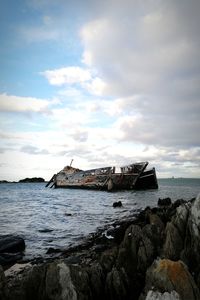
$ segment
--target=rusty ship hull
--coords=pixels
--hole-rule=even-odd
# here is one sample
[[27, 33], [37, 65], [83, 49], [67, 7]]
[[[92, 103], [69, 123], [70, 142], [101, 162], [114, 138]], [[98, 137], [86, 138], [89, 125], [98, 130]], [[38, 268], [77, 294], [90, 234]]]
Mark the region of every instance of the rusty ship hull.
[[158, 188], [158, 186], [155, 168], [149, 170], [145, 170], [149, 162], [141, 162], [127, 165], [123, 167], [118, 168], [114, 167], [106, 167], [93, 169], [84, 171], [70, 166], [66, 166], [59, 172], [53, 176], [46, 186], [57, 188], [72, 188], [100, 190], [113, 191], [119, 190], [148, 189], [153, 189]]

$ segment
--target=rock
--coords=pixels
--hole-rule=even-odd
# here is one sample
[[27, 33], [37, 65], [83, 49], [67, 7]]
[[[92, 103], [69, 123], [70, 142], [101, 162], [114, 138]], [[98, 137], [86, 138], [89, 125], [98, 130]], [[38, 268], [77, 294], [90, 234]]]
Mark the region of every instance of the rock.
[[[200, 277], [200, 194], [199, 194], [192, 204], [188, 218], [188, 221], [187, 225], [185, 238], [184, 249], [182, 253], [182, 258], [189, 267], [194, 274], [196, 278]], [[200, 289], [200, 284], [199, 287]]]
[[25, 244], [24, 239], [18, 236], [6, 235], [0, 237], [0, 265], [5, 266], [3, 267], [11, 265], [22, 259], [23, 255], [23, 252], [25, 248]]
[[61, 300], [63, 299], [68, 300], [75, 300], [79, 299], [82, 300], [91, 299], [91, 294], [89, 282], [89, 278], [88, 274], [84, 269], [77, 266], [69, 266], [64, 263], [64, 261], [60, 261], [49, 264], [47, 269], [46, 278], [46, 295], [47, 299], [52, 300], [56, 300], [54, 299]]
[[112, 271], [108, 273], [106, 280], [106, 293], [107, 299], [114, 300], [127, 299], [129, 287], [129, 281], [126, 273], [124, 269], [123, 268], [119, 270], [115, 267], [113, 267]]
[[190, 205], [188, 204], [182, 204], [181, 206], [177, 207], [176, 212], [176, 214], [172, 217], [171, 222], [168, 222], [165, 230], [166, 236], [165, 242], [163, 248], [163, 257], [165, 257], [174, 260], [178, 260], [184, 247], [184, 243], [188, 218]]
[[173, 291], [170, 293], [167, 292], [161, 293], [157, 291], [154, 291], [150, 290], [147, 295], [145, 299], [146, 300], [181, 300], [180, 296], [174, 291]]
[[163, 248], [163, 255], [161, 256], [174, 260], [178, 260], [180, 257], [181, 250], [183, 249], [183, 241], [179, 233], [179, 232], [175, 226], [172, 222], [168, 222], [166, 228], [166, 239]]
[[23, 254], [19, 252], [20, 253], [1, 253], [0, 256], [0, 265], [3, 266], [3, 267], [12, 265], [19, 261], [23, 258]]
[[72, 214], [70, 213], [65, 213], [63, 214], [67, 217], [72, 216]]
[[15, 253], [26, 250], [25, 249], [25, 244], [24, 239], [18, 236], [6, 235], [2, 236], [0, 236], [0, 253]]
[[[0, 295], [6, 295], [6, 300], [68, 300], [87, 300], [91, 299], [128, 300], [136, 299], [145, 300], [161, 299], [168, 300], [195, 300], [200, 299], [199, 287], [200, 281], [200, 197], [194, 201], [186, 202], [181, 200], [175, 204], [151, 209], [150, 207], [139, 213], [137, 218], [122, 220], [104, 228], [91, 235], [84, 243], [70, 248], [55, 255], [48, 261], [33, 261], [38, 265], [31, 266], [27, 269], [23, 269], [13, 276], [7, 276], [4, 280], [0, 269]], [[154, 260], [162, 254], [163, 259]], [[189, 265], [189, 272], [185, 263]], [[50, 249], [53, 253], [56, 249]]]
[[143, 233], [146, 231], [142, 230], [142, 236], [140, 241], [138, 250], [137, 255], [137, 271], [144, 274], [147, 268], [152, 262], [154, 258], [155, 253], [155, 249], [154, 245], [148, 236]]
[[6, 282], [4, 272], [2, 267], [1, 266], [0, 264], [0, 299], [3, 299], [1, 300], [5, 299], [6, 287]]
[[164, 225], [161, 219], [158, 215], [154, 213], [150, 213], [149, 216], [149, 220], [150, 224], [156, 226], [159, 230], [161, 233], [164, 229]]
[[103, 252], [100, 258], [100, 263], [102, 267], [104, 272], [106, 273], [110, 272], [114, 264], [115, 264], [118, 252], [118, 249], [115, 247], [112, 248], [107, 250]]
[[49, 247], [47, 251], [46, 250], [46, 254], [59, 253], [63, 252], [62, 251], [62, 250], [57, 248]]
[[118, 207], [122, 207], [122, 202], [120, 201], [116, 202], [114, 202], [113, 205], [114, 208]]
[[140, 227], [136, 225], [133, 225], [129, 226], [125, 233], [124, 238], [124, 239], [120, 245], [116, 264], [118, 268], [124, 268], [128, 276], [135, 273], [136, 275], [137, 265], [137, 253], [142, 234], [142, 231]]
[[163, 207], [170, 206], [172, 203], [171, 198], [167, 197], [168, 198], [162, 198], [164, 199], [159, 198], [158, 201], [158, 206], [163, 206], [161, 207], [165, 206]]
[[162, 293], [166, 292], [171, 293], [174, 291], [179, 295], [180, 299], [185, 300], [200, 300], [200, 292], [186, 266], [183, 262], [179, 261], [175, 262], [167, 259], [157, 259], [147, 271], [146, 276], [146, 282], [145, 291], [144, 295], [140, 297], [140, 299], [145, 299], [144, 296], [149, 294], [147, 293], [152, 290]]
[[29, 263], [20, 263], [22, 264], [17, 263], [15, 264], [5, 271], [4, 273], [6, 277], [10, 277], [14, 276], [13, 277], [18, 275], [18, 273], [20, 273], [26, 269], [26, 270], [32, 268], [32, 265]]
[[57, 299], [63, 299], [61, 298], [75, 300], [77, 299], [77, 293], [75, 289], [74, 285], [72, 281], [69, 267], [62, 262], [59, 263], [57, 262], [50, 264], [47, 269], [46, 278], [46, 292], [48, 299], [52, 300]]
[[53, 229], [45, 228], [43, 229], [39, 229], [38, 232], [43, 233], [48, 233], [53, 231]]
[[89, 278], [91, 290], [92, 295], [92, 299], [98, 300], [102, 300], [104, 298], [105, 292], [105, 274], [104, 274], [102, 266], [98, 263], [96, 263], [92, 265], [88, 271]]
[[6, 300], [33, 300], [37, 299], [39, 300], [46, 299], [45, 296], [45, 283], [46, 269], [46, 265], [44, 264], [42, 265], [34, 266], [30, 268], [28, 266], [18, 270], [18, 272], [14, 272], [14, 276], [8, 277], [7, 282], [7, 295]]

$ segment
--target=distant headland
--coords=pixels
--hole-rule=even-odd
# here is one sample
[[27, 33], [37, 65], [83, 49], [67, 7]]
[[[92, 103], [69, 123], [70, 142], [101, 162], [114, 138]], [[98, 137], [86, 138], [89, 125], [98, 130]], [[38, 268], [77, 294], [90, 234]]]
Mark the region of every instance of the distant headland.
[[4, 180], [0, 180], [0, 183], [41, 183], [46, 181], [41, 177], [33, 177], [31, 178], [26, 178], [22, 179], [17, 182], [15, 181], [16, 182]]
[[42, 178], [40, 177], [33, 177], [31, 178], [27, 178], [19, 180], [20, 183], [30, 183], [37, 182], [37, 183], [41, 182], [45, 182], [46, 181]]

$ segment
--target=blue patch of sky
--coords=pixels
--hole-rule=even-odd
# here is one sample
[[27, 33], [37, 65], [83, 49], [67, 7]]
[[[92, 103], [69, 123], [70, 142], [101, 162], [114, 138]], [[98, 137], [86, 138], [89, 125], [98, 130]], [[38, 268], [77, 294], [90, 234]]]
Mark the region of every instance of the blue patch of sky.
[[[49, 120], [48, 116], [40, 115], [37, 113], [31, 112], [23, 113], [17, 112], [19, 113], [13, 112], [3, 112], [5, 113], [1, 113], [1, 120], [2, 124], [1, 129], [2, 127], [5, 131], [9, 131], [13, 133], [22, 132], [40, 132], [45, 131], [52, 128], [51, 123]], [[53, 126], [55, 130], [56, 124], [54, 122]]]
[[21, 1], [8, 1], [2, 4], [1, 3], [0, 38], [1, 45], [0, 52], [0, 64], [1, 68], [0, 79], [0, 93], [5, 92], [9, 94], [13, 94], [19, 96], [29, 96], [41, 98], [51, 98], [57, 90], [55, 87], [50, 86], [48, 82], [40, 73], [49, 69], [55, 69], [67, 66], [81, 64], [81, 58], [82, 50], [76, 29], [72, 24], [67, 34], [60, 40], [54, 40], [26, 41], [24, 37], [20, 35], [19, 28], [27, 28], [30, 26], [37, 26], [41, 25], [42, 14], [36, 10], [25, 7], [25, 2], [20, 0]]

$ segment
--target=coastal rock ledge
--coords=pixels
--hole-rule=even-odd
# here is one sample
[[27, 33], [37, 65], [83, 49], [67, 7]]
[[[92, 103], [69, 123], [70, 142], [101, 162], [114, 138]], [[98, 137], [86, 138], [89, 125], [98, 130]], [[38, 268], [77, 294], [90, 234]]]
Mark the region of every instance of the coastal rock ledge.
[[[200, 196], [190, 201], [178, 200], [173, 203], [159, 199], [158, 208], [147, 208], [135, 218], [123, 222], [102, 236], [96, 236], [93, 241], [81, 247], [70, 249], [54, 260], [36, 264], [30, 263], [19, 266], [14, 265], [12, 271], [0, 269], [0, 299], [5, 300], [96, 300], [104, 299], [109, 300], [132, 300], [136, 299], [143, 300], [200, 300]], [[113, 237], [108, 239], [108, 235]]]

